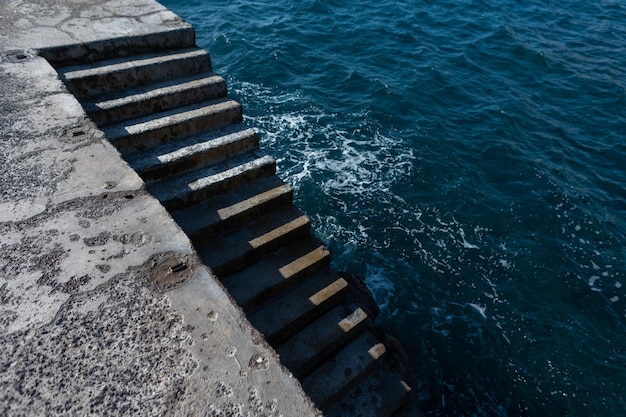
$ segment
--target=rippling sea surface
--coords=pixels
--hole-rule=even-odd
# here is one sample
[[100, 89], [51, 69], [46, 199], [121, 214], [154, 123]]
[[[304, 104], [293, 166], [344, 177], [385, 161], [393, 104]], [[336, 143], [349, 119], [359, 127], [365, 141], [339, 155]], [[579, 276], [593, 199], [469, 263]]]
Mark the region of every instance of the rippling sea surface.
[[412, 360], [413, 385], [420, 391], [418, 401], [435, 416], [624, 416], [626, 400], [626, 5], [623, 1], [403, 0], [299, 0], [245, 1], [167, 0], [162, 2], [195, 26], [199, 45], [210, 50], [216, 71], [226, 77], [231, 95], [243, 104], [247, 123], [259, 129], [263, 148], [278, 160], [279, 174], [296, 188], [296, 204], [310, 216], [319, 235], [330, 246], [336, 268], [361, 275], [382, 307], [380, 324], [403, 343]]

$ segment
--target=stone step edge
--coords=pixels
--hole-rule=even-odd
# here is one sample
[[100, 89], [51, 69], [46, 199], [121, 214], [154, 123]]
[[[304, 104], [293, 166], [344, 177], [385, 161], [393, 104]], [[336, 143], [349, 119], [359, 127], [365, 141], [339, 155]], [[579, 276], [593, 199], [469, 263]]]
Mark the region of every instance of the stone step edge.
[[147, 51], [155, 52], [166, 50], [177, 49], [194, 46], [196, 41], [195, 32], [191, 25], [186, 24], [182, 27], [162, 30], [141, 35], [116, 37], [85, 43], [78, 43], [40, 49], [38, 53], [56, 67], [60, 65], [88, 63], [109, 59], [133, 55]]
[[259, 144], [258, 136], [253, 129], [245, 130], [211, 138], [202, 142], [202, 136], [194, 136], [192, 143], [181, 141], [174, 141], [182, 147], [171, 151], [171, 143], [136, 153], [127, 157], [129, 163], [143, 179], [147, 183], [163, 180], [214, 164], [245, 153], [257, 149]]
[[[276, 165], [274, 158], [267, 156], [263, 156], [232, 166], [228, 166], [223, 170], [219, 171], [211, 166], [176, 177], [153, 184], [149, 184], [148, 188], [153, 195], [171, 212], [201, 201], [213, 193], [224, 192], [238, 185], [249, 181], [255, 178], [260, 178], [275, 175]], [[189, 174], [198, 174], [193, 176]]]
[[131, 87], [152, 83], [162, 80], [176, 78], [194, 73], [210, 72], [212, 68], [209, 54], [203, 49], [195, 47], [181, 50], [167, 51], [156, 54], [137, 55], [108, 61], [98, 61], [99, 66], [89, 65], [84, 65], [61, 67], [57, 69], [61, 79], [72, 93], [81, 99]]
[[[341, 348], [360, 333], [363, 328], [369, 323], [369, 316], [359, 307], [355, 307], [351, 313], [346, 315], [341, 320], [336, 321], [336, 314], [332, 310], [327, 313], [276, 348], [282, 361], [298, 379], [305, 377], [321, 364], [324, 360]], [[323, 338], [320, 335], [320, 331], [324, 332]], [[304, 346], [306, 350], [298, 352]]]
[[248, 247], [217, 265], [210, 266], [218, 276], [232, 273], [242, 269], [250, 265], [268, 253], [289, 242], [310, 233], [310, 219], [303, 215], [250, 240], [247, 243]]
[[278, 271], [282, 279], [267, 286], [255, 294], [249, 295], [245, 297], [235, 297], [242, 308], [246, 311], [251, 311], [258, 308], [269, 299], [279, 297], [292, 287], [298, 284], [308, 276], [330, 265], [330, 252], [322, 245], [312, 251], [293, 261], [281, 267]]
[[[366, 377], [370, 372], [382, 363], [381, 359], [386, 353], [386, 349], [383, 343], [377, 341], [368, 331], [362, 333], [325, 362], [312, 373], [301, 380], [302, 386], [312, 399], [317, 407], [323, 410], [337, 401], [347, 392]], [[344, 371], [349, 368], [350, 373]], [[326, 385], [324, 381], [330, 381]], [[346, 367], [348, 363], [350, 368]]]
[[[356, 415], [364, 417], [392, 417], [409, 403], [413, 394], [412, 389], [394, 372], [386, 366], [382, 366], [350, 390], [338, 401], [324, 410], [324, 415], [328, 417], [342, 417], [348, 415]], [[425, 416], [415, 409], [417, 414], [413, 417]]]
[[[309, 297], [304, 297], [301, 302], [307, 302], [301, 311], [288, 318], [284, 322], [273, 328], [269, 329], [258, 329], [265, 335], [266, 339], [270, 345], [274, 346], [278, 345], [295, 334], [343, 300], [348, 289], [348, 285], [346, 281], [339, 277]], [[260, 322], [254, 318], [280, 307], [280, 302], [282, 298], [289, 297], [295, 292], [296, 294], [298, 289], [296, 288], [270, 304], [256, 311], [250, 315], [251, 321], [258, 324]]]
[[100, 127], [111, 125], [144, 116], [214, 99], [227, 97], [227, 89], [225, 80], [219, 75], [210, 72], [172, 79], [116, 91], [116, 94], [104, 94], [99, 96], [89, 97], [82, 103], [84, 109], [90, 118]]
[[292, 202], [293, 194], [293, 188], [287, 184], [284, 184], [241, 201], [232, 205], [218, 209], [215, 213], [215, 217], [211, 221], [198, 224], [198, 229], [188, 231], [189, 237], [194, 241], [202, 240], [220, 233], [224, 233], [233, 230], [236, 226], [252, 220], [255, 217], [260, 216], [277, 208], [285, 206]]
[[207, 130], [222, 128], [228, 125], [242, 122], [242, 109], [240, 104], [234, 100], [221, 98], [178, 108], [161, 113], [154, 114], [151, 118], [143, 117], [104, 127], [102, 129], [111, 143], [123, 153], [131, 151], [153, 147], [178, 139], [198, 134]]
[[[228, 190], [229, 192], [222, 192], [213, 194], [196, 204], [171, 212], [172, 216], [189, 237], [195, 236], [196, 241], [202, 235], [199, 231], [203, 229], [205, 223], [210, 224], [214, 222], [213, 218], [217, 215], [217, 211], [253, 197], [257, 195], [278, 187], [284, 186], [286, 183], [280, 179], [277, 175], [268, 175], [242, 184], [236, 188]], [[286, 206], [293, 206], [292, 202]]]

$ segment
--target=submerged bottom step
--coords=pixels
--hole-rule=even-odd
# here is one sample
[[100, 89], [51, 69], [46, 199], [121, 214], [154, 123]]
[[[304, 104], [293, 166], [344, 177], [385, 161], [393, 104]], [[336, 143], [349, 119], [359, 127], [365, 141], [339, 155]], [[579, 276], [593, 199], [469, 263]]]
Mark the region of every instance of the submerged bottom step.
[[[324, 410], [324, 417], [344, 417], [348, 416], [371, 417], [390, 417], [394, 415], [410, 401], [411, 389], [397, 374], [393, 373], [385, 367], [381, 367], [349, 391], [340, 401]], [[419, 417], [420, 414], [413, 417]]]
[[384, 345], [380, 343], [368, 332], [364, 332], [341, 350], [332, 358], [318, 368], [310, 375], [301, 380], [303, 387], [317, 406], [323, 409], [335, 402], [346, 392], [363, 379], [371, 369], [381, 363], [381, 358], [386, 352]]

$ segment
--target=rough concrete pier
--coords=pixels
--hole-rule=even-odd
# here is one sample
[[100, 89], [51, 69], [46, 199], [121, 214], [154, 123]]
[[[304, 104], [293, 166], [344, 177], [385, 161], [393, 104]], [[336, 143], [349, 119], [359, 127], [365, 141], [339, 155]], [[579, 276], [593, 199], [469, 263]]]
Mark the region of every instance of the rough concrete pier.
[[141, 36], [165, 30], [183, 33], [190, 26], [153, 1], [8, 1], [0, 2], [0, 188], [0, 415], [276, 415], [313, 415], [317, 413], [295, 379], [282, 368], [274, 354], [213, 277], [211, 271], [199, 262], [188, 239], [160, 204], [145, 189], [144, 183], [87, 117], [77, 100], [69, 93], [50, 64], [36, 53], [37, 49], [126, 36]]
[[228, 98], [224, 79], [213, 73], [208, 52], [196, 47], [194, 29], [153, 0], [110, 1], [80, 0], [15, 1], [0, 4], [0, 144], [2, 157], [0, 219], [0, 415], [266, 415], [303, 416], [320, 414], [319, 407], [328, 415], [389, 416], [405, 405], [411, 391], [396, 371], [402, 368], [393, 347], [371, 324], [376, 309], [359, 288], [358, 279], [329, 269], [329, 252], [310, 232], [310, 220], [292, 204], [292, 189], [275, 175], [275, 161], [258, 149], [259, 142], [254, 130], [242, 124], [242, 106]]

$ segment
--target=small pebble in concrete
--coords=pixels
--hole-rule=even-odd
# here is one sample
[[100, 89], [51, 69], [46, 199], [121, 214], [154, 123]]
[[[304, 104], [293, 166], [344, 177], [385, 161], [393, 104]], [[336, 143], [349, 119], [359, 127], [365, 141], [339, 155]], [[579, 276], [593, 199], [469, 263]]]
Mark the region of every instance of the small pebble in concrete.
[[264, 355], [260, 354], [254, 354], [251, 358], [249, 362], [249, 367], [255, 370], [260, 370], [258, 371], [270, 369], [269, 368], [269, 360]]

